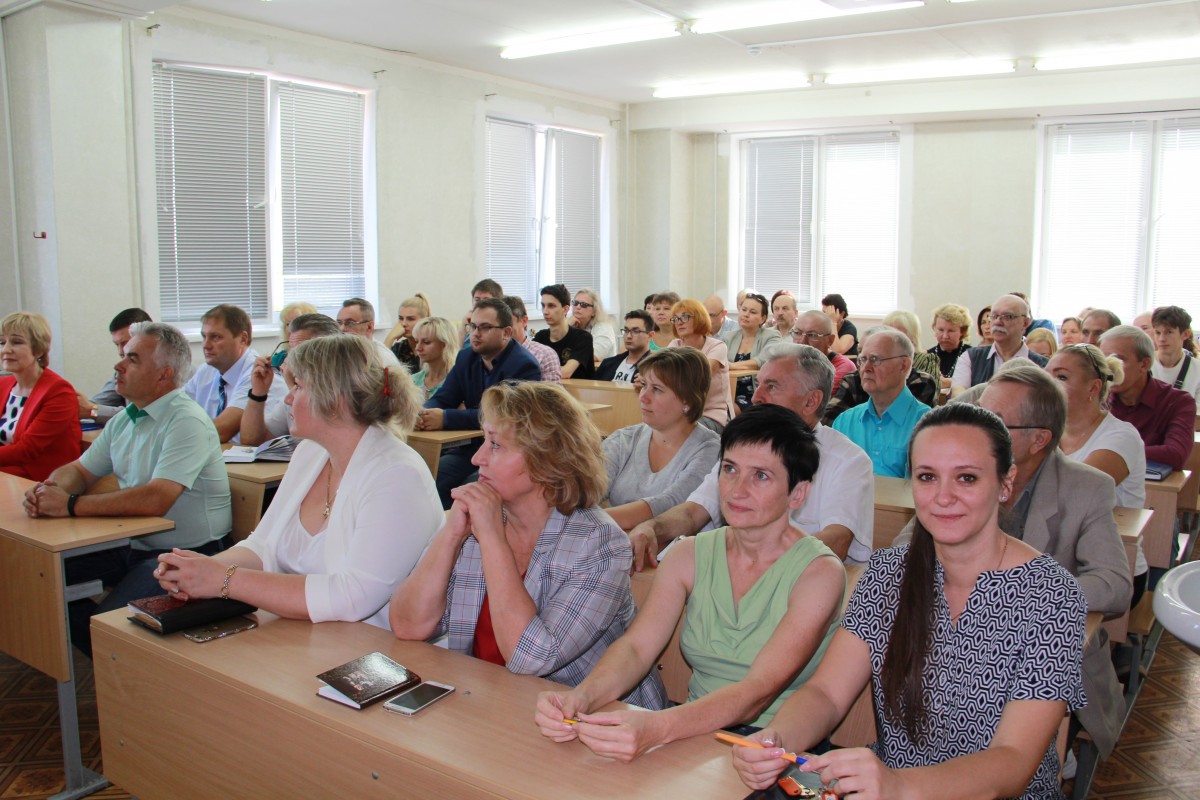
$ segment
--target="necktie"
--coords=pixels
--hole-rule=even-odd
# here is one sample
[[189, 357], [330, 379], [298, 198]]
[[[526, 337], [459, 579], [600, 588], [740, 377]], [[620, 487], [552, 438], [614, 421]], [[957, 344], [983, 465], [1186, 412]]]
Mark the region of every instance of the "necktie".
[[225, 409], [227, 405], [226, 382], [223, 377], [219, 380], [218, 393], [218, 404], [216, 416], [219, 416]]

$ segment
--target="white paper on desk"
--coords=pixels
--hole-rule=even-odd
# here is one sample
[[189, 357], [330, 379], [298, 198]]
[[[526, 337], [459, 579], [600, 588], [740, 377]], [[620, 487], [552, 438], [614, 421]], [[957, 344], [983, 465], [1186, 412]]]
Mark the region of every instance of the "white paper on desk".
[[250, 463], [256, 460], [256, 447], [251, 446], [233, 445], [223, 453], [223, 458], [225, 463]]
[[322, 685], [318, 690], [318, 694], [323, 697], [343, 704], [361, 710], [362, 706], [329, 685]]

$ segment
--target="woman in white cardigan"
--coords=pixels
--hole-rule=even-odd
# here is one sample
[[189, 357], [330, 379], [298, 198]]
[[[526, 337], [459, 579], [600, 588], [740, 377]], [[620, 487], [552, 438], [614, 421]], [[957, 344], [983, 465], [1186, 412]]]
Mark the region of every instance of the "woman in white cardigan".
[[286, 402], [292, 406], [291, 433], [306, 440], [299, 445], [269, 510], [251, 536], [234, 547], [213, 557], [178, 550], [161, 556], [157, 575], [163, 588], [180, 598], [231, 597], [284, 617], [319, 621], [365, 621], [387, 628], [389, 598], [414, 565], [444, 518], [435, 486], [425, 462], [399, 437], [411, 430], [420, 407], [419, 392], [405, 371], [384, 365], [375, 349], [362, 337], [340, 335], [308, 340], [290, 352], [283, 371], [290, 389]]

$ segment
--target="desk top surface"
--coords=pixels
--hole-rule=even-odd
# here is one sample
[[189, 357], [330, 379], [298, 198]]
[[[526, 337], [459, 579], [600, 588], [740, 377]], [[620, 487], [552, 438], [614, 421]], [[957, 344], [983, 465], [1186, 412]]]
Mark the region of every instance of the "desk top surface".
[[616, 392], [626, 392], [636, 394], [636, 388], [630, 383], [597, 380], [589, 379], [581, 379], [569, 378], [562, 381], [565, 388], [569, 388], [573, 386], [581, 388], [604, 390], [610, 390]]
[[1191, 475], [1191, 470], [1176, 470], [1161, 481], [1145, 481], [1145, 487], [1147, 492], [1161, 492], [1177, 494], [1181, 491]]
[[1143, 532], [1155, 512], [1150, 509], [1115, 507], [1114, 514], [1117, 524], [1118, 530], [1123, 539], [1136, 540]]
[[173, 529], [175, 523], [160, 517], [29, 518], [25, 513], [22, 504], [25, 491], [36, 484], [31, 481], [0, 472], [0, 534], [53, 553]]
[[[517, 789], [522, 797], [616, 797], [620, 796], [742, 798], [748, 793], [731, 767], [729, 748], [708, 736], [695, 737], [658, 748], [628, 766], [595, 756], [580, 743], [556, 744], [541, 736], [533, 722], [537, 693], [558, 685], [535, 677], [514, 675], [502, 667], [420, 642], [400, 642], [388, 631], [363, 623], [286, 621], [259, 611], [259, 628], [200, 646], [179, 636], [160, 637], [128, 622], [122, 609], [92, 618], [101, 644], [109, 633], [154, 657], [213, 678], [236, 690], [279, 706], [367, 745], [395, 751], [481, 787]], [[377, 649], [426, 678], [455, 685], [456, 692], [412, 718], [388, 712], [380, 704], [358, 711], [318, 697], [316, 674]], [[171, 668], [160, 671], [166, 681]]]
[[875, 483], [874, 502], [876, 507], [881, 509], [912, 512], [915, 508], [911, 489], [911, 482], [907, 479], [876, 475], [874, 479]]

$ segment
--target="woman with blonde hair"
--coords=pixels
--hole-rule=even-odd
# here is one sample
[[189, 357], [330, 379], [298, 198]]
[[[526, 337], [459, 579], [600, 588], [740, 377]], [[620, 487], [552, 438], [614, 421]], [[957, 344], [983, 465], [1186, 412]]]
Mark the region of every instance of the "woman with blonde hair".
[[311, 303], [304, 301], [297, 301], [286, 304], [281, 310], [279, 315], [282, 340], [271, 355], [270, 366], [277, 370], [281, 367], [290, 348], [289, 337], [291, 322], [300, 316], [319, 313], [318, 309]]
[[897, 310], [890, 313], [883, 318], [882, 324], [904, 333], [912, 344], [914, 351], [912, 369], [936, 377], [940, 374], [940, 365], [936, 356], [922, 349], [920, 338], [920, 322], [915, 314], [909, 311]]
[[385, 335], [384, 345], [389, 348], [401, 363], [408, 367], [410, 372], [416, 372], [420, 366], [420, 359], [416, 353], [415, 326], [418, 321], [432, 316], [428, 299], [424, 294], [419, 293], [403, 301], [398, 309], [398, 323]]
[[81, 431], [75, 390], [69, 382], [47, 368], [51, 336], [49, 322], [42, 315], [26, 312], [13, 312], [0, 321], [0, 368], [10, 373], [0, 377], [0, 471], [37, 481], [43, 481], [58, 467], [73, 461], [80, 456]]
[[966, 307], [953, 303], [946, 303], [934, 309], [932, 327], [937, 343], [927, 351], [938, 357], [942, 388], [949, 388], [958, 357], [969, 348], [970, 312]]
[[286, 401], [292, 408], [291, 433], [304, 439], [295, 450], [286, 475], [266, 514], [250, 537], [232, 548], [212, 557], [181, 550], [161, 555], [155, 574], [163, 588], [180, 598], [232, 597], [283, 617], [321, 621], [365, 621], [388, 628], [388, 603], [394, 590], [409, 573], [444, 518], [435, 486], [425, 461], [402, 440], [414, 426], [421, 404], [418, 390], [403, 370], [383, 363], [379, 350], [361, 336], [339, 334], [306, 340], [292, 350], [283, 368], [290, 390]]
[[[424, 640], [446, 633], [448, 648], [507, 667], [512, 673], [536, 675], [573, 686], [583, 681], [611, 643], [622, 635], [634, 615], [629, 579], [633, 551], [627, 536], [597, 505], [607, 489], [600, 434], [583, 407], [559, 385], [539, 382], [502, 382], [484, 391], [479, 413], [485, 440], [471, 462], [479, 468], [479, 480], [453, 489], [449, 515], [410, 577], [398, 588], [391, 605], [391, 627], [399, 639]], [[665, 692], [656, 673], [644, 677], [623, 699], [655, 710], [665, 706]]]
[[711, 320], [706, 309], [699, 300], [687, 298], [676, 303], [672, 308], [670, 321], [672, 325], [675, 338], [670, 342], [669, 347], [693, 347], [708, 357], [711, 370], [710, 389], [706, 401], [703, 424], [719, 433], [730, 418], [732, 402], [730, 395], [728, 357], [728, 348], [723, 341], [711, 335]]
[[584, 288], [577, 291], [571, 304], [572, 308], [571, 325], [593, 334], [593, 357], [600, 360], [614, 356], [617, 352], [617, 342], [614, 329], [603, 307], [598, 293], [594, 289]]
[[1026, 335], [1025, 341], [1030, 350], [1048, 359], [1054, 356], [1058, 351], [1058, 343], [1053, 333], [1045, 328], [1035, 328]]
[[415, 352], [419, 360], [420, 369], [412, 375], [414, 383], [423, 391], [425, 401], [434, 395], [455, 363], [459, 350], [459, 338], [454, 324], [445, 318], [437, 317], [426, 317], [415, 323], [411, 331], [415, 344]]

